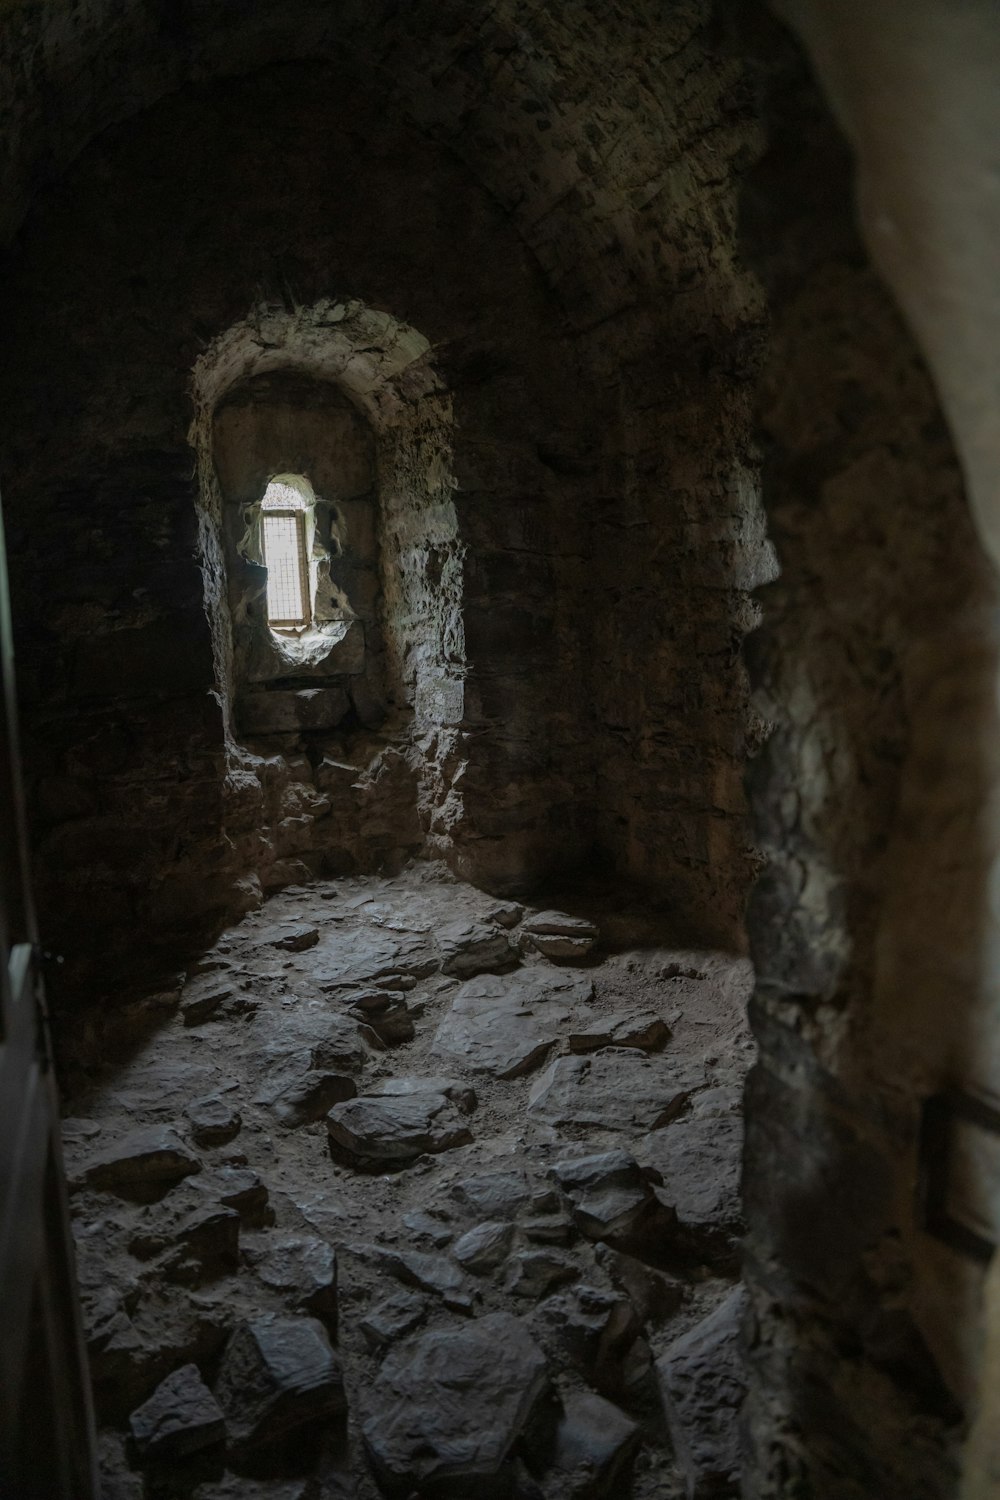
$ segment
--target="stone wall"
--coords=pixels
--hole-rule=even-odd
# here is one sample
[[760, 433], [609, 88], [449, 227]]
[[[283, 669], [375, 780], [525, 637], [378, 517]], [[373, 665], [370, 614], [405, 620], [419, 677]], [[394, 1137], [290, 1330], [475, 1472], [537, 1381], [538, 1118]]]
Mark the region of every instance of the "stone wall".
[[761, 1053], [749, 1087], [744, 1189], [749, 1226], [748, 1271], [755, 1299], [749, 1495], [905, 1499], [955, 1494], [963, 1409], [975, 1387], [981, 1267], [927, 1232], [921, 1205], [920, 1125], [924, 1103], [947, 1086], [988, 1087], [991, 1062], [981, 1023], [981, 981], [989, 944], [984, 898], [989, 857], [982, 818], [997, 774], [995, 581], [974, 536], [961, 476], [934, 390], [910, 335], [870, 263], [855, 228], [849, 154], [801, 58], [776, 26], [754, 37], [771, 147], [748, 179], [743, 213], [743, 246], [767, 286], [773, 317], [770, 352], [758, 393], [765, 440], [763, 491], [782, 576], [762, 594], [764, 625], [749, 641], [757, 705], [777, 727], [749, 773], [756, 828], [768, 862], [748, 913], [758, 988], [751, 1014]]
[[[211, 8], [169, 26], [137, 5], [60, 20], [56, 3], [15, 10], [0, 38], [17, 134], [2, 195], [12, 230], [34, 202], [9, 258], [2, 480], [11, 521], [28, 734], [33, 739], [40, 892], [52, 944], [100, 975], [139, 973], [181, 933], [225, 920], [317, 854], [334, 868], [395, 859], [416, 847], [443, 853], [471, 880], [512, 891], [591, 857], [658, 890], [678, 928], [738, 944], [750, 864], [738, 767], [759, 729], [748, 712], [738, 643], [754, 616], [747, 592], [769, 567], [754, 495], [748, 379], [760, 346], [761, 300], [733, 260], [737, 182], [757, 129], [738, 60], [719, 51], [706, 5], [683, 4], [669, 20], [587, 6], [532, 18], [415, 7], [391, 21], [367, 5], [329, 16], [305, 0], [274, 14]], [[336, 298], [354, 299], [417, 330], [430, 347], [451, 426], [449, 536], [409, 550], [417, 590], [392, 609], [439, 612], [448, 589], [463, 603], [405, 734], [367, 732], [320, 759], [298, 754], [292, 778], [235, 761], [227, 744], [226, 647], [199, 594], [223, 585], [209, 535], [196, 531], [188, 384], [200, 359], [262, 304], [286, 316]], [[380, 446], [384, 498], [439, 428], [437, 416], [424, 433], [411, 423], [406, 451]], [[358, 836], [354, 785], [365, 790], [378, 834]], [[53, 528], [61, 535], [58, 579], [48, 569]], [[422, 678], [413, 652], [395, 676]], [[37, 103], [66, 91], [66, 114]], [[112, 741], [104, 760], [82, 749]], [[326, 810], [334, 782], [347, 799]]]
[[[408, 151], [371, 120], [365, 181], [338, 185], [341, 206], [330, 212], [327, 162], [350, 160], [352, 145], [323, 102], [342, 95], [324, 69], [297, 68], [182, 97], [101, 141], [40, 208], [15, 252], [9, 346], [23, 348], [9, 395], [5, 453], [30, 737], [43, 731], [52, 774], [71, 800], [80, 707], [126, 738], [111, 782], [101, 787], [84, 766], [82, 795], [97, 799], [72, 820], [72, 849], [57, 808], [39, 851], [42, 902], [53, 910], [52, 939], [75, 954], [92, 929], [96, 884], [90, 877], [101, 829], [114, 861], [106, 878], [116, 897], [114, 935], [102, 934], [99, 963], [130, 962], [136, 928], [154, 937], [186, 920], [216, 922], [253, 894], [261, 862], [242, 836], [262, 811], [257, 769], [227, 761], [210, 632], [200, 595], [193, 460], [187, 441], [188, 383], [205, 333], [229, 328], [254, 295], [258, 274], [293, 278], [303, 304], [345, 283], [417, 312], [434, 341], [444, 346], [465, 446], [456, 463], [472, 510], [484, 489], [505, 525], [529, 504], [534, 534], [525, 555], [489, 550], [478, 534], [457, 682], [474, 700], [468, 744], [422, 747], [424, 759], [450, 757], [450, 779], [464, 773], [458, 816], [441, 810], [448, 793], [439, 788], [431, 814], [461, 827], [471, 874], [521, 878], [580, 851], [582, 814], [574, 810], [587, 777], [577, 734], [553, 727], [542, 707], [557, 667], [567, 725], [581, 708], [580, 659], [571, 626], [578, 602], [555, 576], [553, 503], [530, 438], [559, 403], [569, 430], [579, 418], [551, 374], [560, 343], [530, 265], [488, 200], [476, 196], [461, 165], [449, 170], [414, 137]], [[518, 784], [519, 807], [506, 807], [500, 857], [478, 861], [472, 840], [498, 840], [493, 811], [499, 777]], [[310, 779], [298, 780], [277, 820], [325, 818], [325, 792]], [[406, 453], [381, 457], [384, 510], [413, 502], [412, 488], [392, 491]], [[493, 374], [464, 376], [457, 343], [470, 338], [497, 363]], [[130, 722], [149, 699], [160, 705], [166, 728], [148, 746]], [[419, 717], [425, 734], [463, 720], [462, 696]], [[198, 780], [173, 773], [193, 732], [200, 757]], [[48, 576], [54, 517], [63, 517], [58, 578]], [[358, 780], [372, 756], [345, 744], [333, 760], [354, 763]], [[281, 111], [297, 152], [289, 172], [286, 145], [269, 123]], [[435, 225], [455, 201], [463, 212], [444, 244]], [[508, 443], [519, 460], [499, 467], [491, 450]], [[442, 579], [424, 544], [412, 561]], [[305, 853], [309, 842], [301, 831], [280, 855]], [[514, 684], [516, 708], [505, 713], [503, 681]], [[447, 591], [438, 586], [429, 607], [443, 615]], [[563, 634], [563, 651], [549, 649], [545, 630]], [[451, 286], [447, 306], [438, 295], [439, 276]], [[403, 669], [412, 681], [422, 676], [414, 658]]]

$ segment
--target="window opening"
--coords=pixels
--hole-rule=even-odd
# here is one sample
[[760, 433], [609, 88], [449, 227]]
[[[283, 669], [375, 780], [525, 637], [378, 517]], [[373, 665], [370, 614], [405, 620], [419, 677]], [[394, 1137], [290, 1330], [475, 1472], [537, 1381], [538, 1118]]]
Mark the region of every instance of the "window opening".
[[273, 480], [267, 487], [262, 504], [262, 542], [263, 558], [267, 571], [267, 614], [270, 627], [280, 629], [298, 629], [308, 625], [310, 617], [310, 593], [306, 538], [307, 505], [301, 494], [288, 483]]

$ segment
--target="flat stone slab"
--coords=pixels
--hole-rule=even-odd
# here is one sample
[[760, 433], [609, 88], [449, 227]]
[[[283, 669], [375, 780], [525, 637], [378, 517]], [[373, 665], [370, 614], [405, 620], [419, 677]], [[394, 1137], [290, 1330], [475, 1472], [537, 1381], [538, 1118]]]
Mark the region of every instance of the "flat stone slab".
[[633, 1015], [605, 1017], [581, 1030], [570, 1032], [568, 1039], [570, 1052], [584, 1054], [610, 1046], [638, 1049], [644, 1051], [658, 1051], [666, 1044], [671, 1034], [669, 1026], [663, 1018], [652, 1012], [644, 1012]]
[[202, 1380], [196, 1365], [188, 1364], [166, 1376], [148, 1400], [130, 1415], [129, 1426], [138, 1455], [144, 1461], [167, 1461], [181, 1458], [221, 1442], [225, 1436], [225, 1423], [223, 1413], [214, 1397]]
[[307, 923], [285, 924], [277, 936], [267, 939], [270, 946], [290, 952], [303, 952], [319, 943], [320, 933], [316, 927]]
[[516, 1169], [480, 1173], [463, 1179], [451, 1185], [451, 1196], [465, 1209], [483, 1219], [511, 1220], [530, 1203], [532, 1190], [525, 1171]]
[[339, 1415], [347, 1408], [340, 1366], [323, 1325], [314, 1318], [266, 1314], [238, 1325], [224, 1351], [215, 1393], [226, 1417], [231, 1447], [236, 1454], [244, 1456], [273, 1444], [294, 1430]]
[[443, 956], [442, 973], [467, 978], [481, 973], [501, 971], [513, 967], [518, 961], [518, 955], [505, 932], [492, 925], [472, 920], [459, 920], [445, 925], [436, 931], [435, 937]]
[[599, 939], [599, 929], [590, 921], [553, 910], [530, 914], [522, 923], [522, 931], [528, 945], [550, 958], [584, 958], [593, 950]]
[[160, 1268], [166, 1279], [194, 1284], [232, 1273], [237, 1269], [239, 1254], [240, 1215], [234, 1207], [217, 1202], [187, 1184], [161, 1202], [144, 1208], [128, 1242], [129, 1251], [138, 1259], [145, 1260], [170, 1252]]
[[483, 1275], [493, 1270], [505, 1260], [512, 1246], [514, 1237], [514, 1226], [510, 1222], [496, 1221], [486, 1221], [465, 1233], [453, 1246], [452, 1254], [462, 1267], [476, 1275]]
[[430, 1303], [415, 1292], [399, 1291], [382, 1300], [370, 1309], [359, 1325], [368, 1346], [374, 1350], [383, 1349], [413, 1331], [426, 1316]]
[[704, 1068], [698, 1064], [677, 1065], [662, 1057], [651, 1058], [637, 1050], [608, 1048], [588, 1056], [563, 1056], [550, 1065], [532, 1087], [528, 1108], [534, 1117], [559, 1129], [573, 1130], [648, 1131], [673, 1118], [704, 1079]]
[[257, 1173], [247, 1166], [225, 1165], [205, 1172], [193, 1180], [193, 1188], [209, 1199], [236, 1210], [243, 1226], [248, 1228], [263, 1227], [274, 1222], [274, 1212], [269, 1203], [269, 1191]]
[[405, 1166], [423, 1154], [436, 1154], [472, 1142], [472, 1136], [465, 1119], [451, 1099], [441, 1093], [424, 1091], [406, 1095], [363, 1096], [334, 1106], [326, 1116], [331, 1156], [336, 1162], [364, 1171], [381, 1171]]
[[406, 1097], [430, 1092], [442, 1094], [449, 1099], [465, 1114], [472, 1113], [477, 1106], [478, 1100], [474, 1089], [467, 1083], [440, 1075], [405, 1075], [379, 1080], [366, 1091], [366, 1097]]
[[72, 1186], [86, 1186], [109, 1191], [127, 1197], [144, 1197], [162, 1192], [185, 1177], [201, 1171], [201, 1163], [173, 1128], [166, 1126], [150, 1126], [136, 1129], [118, 1140], [105, 1144], [83, 1160], [79, 1167], [69, 1173]]
[[317, 1237], [286, 1234], [267, 1238], [262, 1245], [247, 1246], [244, 1250], [245, 1258], [263, 1284], [282, 1295], [290, 1309], [307, 1313], [319, 1318], [334, 1335], [337, 1323], [337, 1252], [324, 1240]]
[[665, 1195], [674, 1206], [681, 1226], [693, 1235], [725, 1244], [741, 1233], [743, 1226], [741, 1191], [743, 1124], [741, 1119], [732, 1116], [720, 1118], [681, 1118], [646, 1136], [636, 1148], [641, 1159], [662, 1175]]
[[273, 1115], [282, 1126], [293, 1129], [320, 1119], [335, 1105], [357, 1096], [357, 1084], [348, 1073], [307, 1069], [287, 1083], [277, 1093], [271, 1093], [268, 1101]]
[[325, 937], [310, 951], [307, 962], [315, 980], [325, 991], [360, 988], [381, 981], [423, 978], [438, 970], [440, 959], [427, 939], [419, 935], [368, 929], [338, 932]]
[[472, 1309], [472, 1300], [467, 1282], [461, 1270], [446, 1256], [412, 1250], [400, 1251], [378, 1248], [376, 1259], [407, 1285], [438, 1296], [452, 1310], [468, 1314]]
[[713, 1313], [670, 1346], [658, 1362], [657, 1369], [666, 1415], [677, 1459], [684, 1475], [690, 1500], [702, 1500], [735, 1492], [741, 1470], [741, 1443], [739, 1417], [745, 1393], [745, 1377], [740, 1332], [746, 1301], [745, 1288], [737, 1287]]
[[364, 1441], [379, 1481], [388, 1494], [470, 1493], [488, 1495], [548, 1388], [544, 1355], [521, 1322], [507, 1313], [497, 1313], [479, 1319], [465, 1328], [436, 1330], [408, 1339], [390, 1351], [372, 1385], [366, 1405], [369, 1415], [363, 1426]]
[[641, 1439], [641, 1425], [606, 1399], [591, 1392], [574, 1392], [565, 1397], [563, 1413], [557, 1428], [554, 1469], [566, 1478], [568, 1494], [574, 1500], [609, 1500], [626, 1489], [626, 1475]]
[[553, 1164], [552, 1173], [572, 1205], [574, 1222], [583, 1234], [593, 1240], [614, 1243], [627, 1243], [667, 1232], [671, 1225], [671, 1218], [660, 1204], [635, 1159], [622, 1149], [566, 1160]]
[[212, 1146], [226, 1143], [238, 1134], [242, 1123], [240, 1114], [235, 1104], [220, 1096], [210, 1096], [193, 1102], [185, 1111], [194, 1141], [201, 1146]]
[[235, 982], [226, 971], [199, 975], [186, 984], [181, 994], [180, 1009], [185, 1026], [197, 1026], [208, 1020], [227, 1002], [235, 999], [238, 992]]
[[585, 1006], [593, 997], [593, 983], [586, 977], [569, 971], [542, 967], [525, 968], [507, 976], [480, 976], [459, 987], [432, 1043], [432, 1056], [458, 1060], [475, 1072], [486, 1073], [504, 1080], [517, 1077], [540, 1065], [553, 1045], [559, 1040], [576, 1008]]

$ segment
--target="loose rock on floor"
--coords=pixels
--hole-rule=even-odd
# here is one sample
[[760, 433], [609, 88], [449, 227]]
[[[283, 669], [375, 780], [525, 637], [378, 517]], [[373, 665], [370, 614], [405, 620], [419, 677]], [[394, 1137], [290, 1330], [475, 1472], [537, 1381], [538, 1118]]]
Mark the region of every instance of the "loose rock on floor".
[[[176, 1016], [76, 1097], [65, 1131], [88, 1338], [109, 1493], [154, 1499], [321, 1500], [477, 1495], [507, 1500], [733, 1495], [740, 1357], [733, 1341], [741, 1084], [752, 1054], [743, 1014], [750, 969], [741, 958], [672, 948], [637, 928], [636, 943], [601, 947], [599, 917], [497, 903], [425, 865], [394, 879], [359, 879], [286, 891], [224, 935], [181, 991]], [[715, 1405], [702, 1351], [720, 1347], [726, 1398]]]

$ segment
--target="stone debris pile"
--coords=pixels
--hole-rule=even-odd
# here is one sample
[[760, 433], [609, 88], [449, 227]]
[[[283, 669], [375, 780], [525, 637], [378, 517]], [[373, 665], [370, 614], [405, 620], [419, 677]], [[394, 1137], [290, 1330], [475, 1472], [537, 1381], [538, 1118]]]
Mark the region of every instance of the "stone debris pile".
[[394, 879], [361, 879], [285, 892], [226, 934], [180, 991], [174, 1018], [76, 1099], [64, 1126], [88, 1341], [109, 1500], [254, 1500], [465, 1500], [563, 1500], [735, 1496], [739, 1451], [741, 1294], [737, 1282], [741, 1085], [752, 1054], [743, 1014], [749, 969], [742, 959], [649, 946], [602, 952], [598, 925], [583, 917], [491, 900], [424, 866]]

